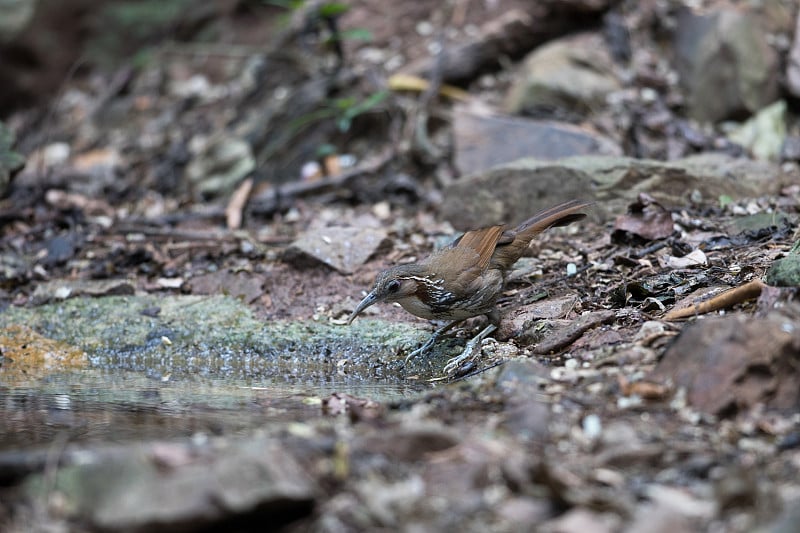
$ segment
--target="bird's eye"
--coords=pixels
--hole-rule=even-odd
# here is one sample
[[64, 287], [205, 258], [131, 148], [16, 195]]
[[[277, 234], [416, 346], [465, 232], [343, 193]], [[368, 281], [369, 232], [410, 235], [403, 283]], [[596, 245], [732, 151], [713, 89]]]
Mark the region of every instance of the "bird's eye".
[[392, 280], [392, 281], [388, 283], [386, 288], [389, 293], [395, 293], [399, 291], [400, 287], [400, 282], [397, 280]]

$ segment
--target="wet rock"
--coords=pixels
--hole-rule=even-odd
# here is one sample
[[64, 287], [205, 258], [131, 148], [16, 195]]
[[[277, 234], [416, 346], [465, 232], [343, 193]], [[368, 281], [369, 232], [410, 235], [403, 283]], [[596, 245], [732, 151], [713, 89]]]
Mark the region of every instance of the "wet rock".
[[314, 259], [327, 265], [341, 273], [347, 274], [353, 272], [371, 256], [376, 252], [387, 237], [385, 230], [377, 228], [330, 227], [322, 229], [315, 229], [303, 235], [293, 242], [285, 254], [284, 259], [289, 262], [294, 262], [299, 259], [298, 255], [303, 255]]
[[800, 351], [800, 327], [785, 317], [774, 314], [763, 318], [735, 315], [701, 320], [686, 326], [676, 340], [667, 350], [650, 377], [654, 381], [670, 381], [677, 387], [686, 388], [688, 402], [697, 409], [720, 416], [731, 416], [760, 402], [774, 409], [797, 409], [800, 404], [800, 392], [798, 388], [797, 355]]
[[[429, 332], [409, 323], [364, 320], [347, 327], [330, 323], [326, 320], [312, 321], [297, 320], [291, 321], [259, 319], [242, 301], [226, 296], [158, 296], [111, 296], [96, 298], [74, 298], [34, 307], [9, 307], [0, 314], [0, 328], [13, 324], [23, 324], [56, 340], [62, 340], [86, 350], [96, 367], [136, 369], [152, 375], [188, 376], [199, 375], [232, 378], [273, 377], [282, 381], [293, 380], [300, 371], [310, 380], [325, 382], [336, 370], [338, 361], [345, 360], [348, 378], [360, 380], [379, 373], [382, 379], [396, 379], [397, 374], [389, 370], [393, 365], [402, 366], [402, 355], [417, 347], [427, 339]], [[425, 360], [428, 371], [443, 367], [449, 352], [438, 345]], [[144, 316], [140, 311], [157, 305], [161, 309], [156, 317]], [[171, 344], [166, 349], [161, 338], [166, 336]]]
[[618, 211], [619, 205], [611, 204], [613, 200], [635, 200], [641, 192], [646, 192], [667, 206], [686, 205], [693, 195], [704, 201], [716, 203], [723, 194], [735, 199], [759, 196], [778, 191], [782, 181], [797, 180], [797, 176], [786, 175], [777, 165], [713, 153], [693, 156], [671, 162], [608, 156], [578, 156], [552, 161], [523, 159], [457, 180], [445, 188], [442, 214], [458, 229], [464, 230], [504, 222], [513, 224], [521, 222], [537, 210], [548, 207], [563, 200], [576, 198], [597, 199], [596, 211], [601, 217], [604, 211]]
[[676, 65], [683, 85], [688, 92], [688, 109], [690, 116], [702, 121], [714, 121], [745, 116], [760, 109], [777, 98], [778, 88], [776, 73], [777, 57], [766, 41], [767, 36], [754, 17], [738, 10], [720, 10], [701, 15], [684, 8], [679, 15], [675, 37]]
[[463, 173], [482, 172], [496, 165], [503, 164], [525, 157], [532, 157], [542, 160], [548, 160], [577, 155], [599, 154], [604, 155], [622, 155], [622, 151], [618, 144], [608, 138], [571, 124], [540, 120], [533, 120], [500, 115], [489, 112], [469, 109], [461, 105], [454, 110], [453, 134], [455, 141], [455, 165]]
[[524, 61], [517, 76], [508, 93], [505, 105], [507, 111], [516, 114], [529, 113], [556, 108], [584, 114], [605, 104], [606, 95], [619, 88], [619, 83], [615, 76], [613, 60], [601, 35], [597, 34], [582, 34], [553, 41], [534, 50]]
[[66, 371], [79, 371], [87, 368], [89, 363], [87, 355], [83, 350], [64, 342], [60, 342], [39, 334], [25, 326], [13, 325], [6, 327], [0, 328], [0, 379], [6, 386], [31, 382], [32, 380], [43, 379], [50, 375]]
[[47, 474], [32, 476], [27, 483], [28, 493], [34, 497], [58, 494], [72, 518], [82, 520], [103, 531], [123, 531], [127, 532], [193, 530], [220, 525], [230, 520], [256, 520], [276, 526], [310, 513], [314, 497], [314, 487], [294, 459], [277, 442], [252, 440], [237, 443], [220, 450], [193, 451], [178, 444], [170, 445], [177, 449], [169, 455], [181, 459], [163, 464], [164, 449], [157, 454], [152, 447], [145, 453], [138, 447], [110, 458], [95, 458], [88, 451], [82, 462], [59, 468], [51, 488]]
[[730, 140], [744, 147], [757, 159], [777, 161], [783, 148], [787, 133], [786, 116], [787, 106], [785, 101], [780, 100], [760, 110], [750, 119], [727, 135]]

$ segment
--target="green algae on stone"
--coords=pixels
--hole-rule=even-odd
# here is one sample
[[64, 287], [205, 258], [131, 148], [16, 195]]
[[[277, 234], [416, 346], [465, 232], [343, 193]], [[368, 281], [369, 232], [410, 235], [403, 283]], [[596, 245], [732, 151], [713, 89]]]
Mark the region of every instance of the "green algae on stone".
[[733, 218], [727, 225], [728, 231], [733, 234], [737, 234], [746, 231], [756, 233], [762, 231], [766, 231], [771, 228], [780, 227], [791, 222], [791, 218], [786, 213], [778, 212], [769, 213], [763, 212], [750, 215]]
[[800, 255], [796, 254], [791, 254], [783, 258], [775, 260], [768, 270], [766, 274], [765, 280], [768, 285], [786, 287], [795, 287], [800, 286]]
[[[76, 298], [31, 308], [10, 307], [0, 315], [0, 328], [21, 323], [50, 338], [64, 341], [86, 350], [93, 365], [100, 368], [117, 368], [150, 372], [156, 375], [177, 375], [200, 374], [206, 376], [248, 377], [261, 376], [292, 376], [302, 380], [328, 379], [339, 371], [344, 360], [347, 372], [364, 377], [374, 375], [376, 366], [401, 371], [404, 356], [425, 340], [429, 332], [415, 324], [365, 320], [350, 326], [337, 325], [324, 321], [264, 321], [255, 317], [251, 309], [236, 299], [224, 296], [110, 296], [99, 298]], [[447, 354], [442, 353], [445, 342], [430, 355], [412, 363], [436, 369]]]

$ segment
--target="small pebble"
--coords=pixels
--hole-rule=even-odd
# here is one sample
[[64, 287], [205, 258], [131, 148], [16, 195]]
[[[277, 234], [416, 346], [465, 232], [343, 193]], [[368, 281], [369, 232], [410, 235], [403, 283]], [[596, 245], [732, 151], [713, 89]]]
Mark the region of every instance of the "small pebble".
[[599, 417], [595, 413], [585, 416], [582, 422], [582, 427], [584, 435], [587, 439], [593, 441], [600, 437], [602, 430], [602, 423]]
[[566, 268], [567, 274], [567, 276], [574, 276], [577, 272], [577, 267], [575, 263], [568, 263]]

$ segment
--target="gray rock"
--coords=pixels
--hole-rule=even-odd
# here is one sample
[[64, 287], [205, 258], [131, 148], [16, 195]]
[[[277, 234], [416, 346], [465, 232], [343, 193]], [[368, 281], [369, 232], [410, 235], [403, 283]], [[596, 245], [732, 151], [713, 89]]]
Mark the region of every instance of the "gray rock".
[[796, 254], [791, 254], [783, 258], [775, 260], [767, 272], [765, 280], [769, 285], [788, 287], [796, 287], [800, 286], [800, 255]]
[[739, 117], [755, 112], [775, 100], [778, 96], [777, 71], [777, 55], [766, 42], [766, 34], [753, 17], [735, 10], [721, 10], [706, 14], [697, 14], [685, 8], [679, 15], [675, 37], [676, 65], [683, 85], [688, 92], [688, 110], [691, 117], [704, 121], [717, 121], [722, 119]]
[[778, 165], [731, 157], [721, 154], [703, 154], [669, 162], [608, 156], [577, 156], [554, 161], [523, 159], [454, 181], [445, 191], [442, 213], [456, 228], [463, 230], [504, 222], [516, 225], [538, 210], [572, 198], [597, 199], [597, 213], [605, 216], [620, 210], [625, 202], [635, 199], [642, 192], [646, 192], [665, 205], [686, 205], [693, 193], [708, 202], [717, 202], [721, 194], [737, 199], [776, 193], [785, 177]]
[[10, 41], [27, 27], [35, 12], [36, 2], [32, 0], [0, 0], [0, 43]]
[[387, 236], [383, 229], [373, 228], [331, 227], [324, 230], [315, 229], [299, 237], [288, 249], [284, 259], [291, 262], [298, 260], [298, 253], [303, 254], [327, 265], [342, 273], [352, 273], [376, 251]]
[[533, 120], [506, 116], [468, 109], [462, 105], [454, 110], [453, 128], [455, 143], [455, 165], [463, 173], [481, 172], [491, 167], [525, 157], [532, 157], [543, 160], [549, 160], [578, 155], [623, 155], [619, 145], [611, 139], [570, 124], [543, 120]]
[[800, 499], [796, 497], [785, 504], [782, 512], [769, 524], [762, 530], [766, 533], [792, 533], [800, 530]]
[[787, 136], [781, 149], [781, 161], [800, 161], [800, 136]]
[[[336, 359], [346, 357], [348, 377], [362, 380], [375, 376], [376, 364], [383, 366], [382, 379], [404, 379], [406, 370], [402, 368], [403, 355], [422, 344], [431, 334], [421, 321], [413, 323], [383, 320], [358, 320], [348, 327], [322, 320], [262, 320], [240, 300], [229, 296], [110, 296], [95, 298], [66, 298], [76, 286], [64, 284], [46, 292], [64, 300], [34, 307], [9, 306], [0, 313], [0, 329], [22, 324], [54, 340], [63, 342], [86, 351], [95, 367], [106, 369], [134, 369], [150, 376], [169, 375], [175, 379], [197, 375], [230, 379], [273, 378], [294, 383], [296, 371], [316, 382], [328, 382], [336, 371]], [[419, 362], [419, 372], [424, 375], [442, 369], [449, 356], [449, 343], [443, 341]], [[155, 316], [143, 312], [155, 307], [160, 310]], [[169, 338], [169, 349], [165, 348], [161, 337]]]
[[793, 43], [788, 55], [787, 61], [786, 82], [788, 91], [795, 97], [800, 97], [800, 13], [797, 14]]
[[[277, 442], [252, 440], [241, 442], [220, 450], [194, 450], [183, 444], [152, 445], [147, 451], [138, 446], [116, 456], [92, 458], [88, 451], [84, 461], [59, 469], [52, 488], [61, 492], [73, 517], [85, 520], [95, 528], [105, 531], [161, 531], [194, 530], [207, 527], [248, 514], [257, 514], [264, 519], [284, 520], [310, 512], [313, 499], [313, 486], [295, 460]], [[51, 489], [45, 473], [31, 477], [27, 484], [29, 492], [34, 495]]]
[[573, 198], [586, 197], [587, 192], [591, 194], [591, 177], [587, 172], [564, 165], [562, 161], [548, 162], [531, 159], [523, 159], [490, 170], [486, 172], [463, 178], [453, 183], [445, 189], [442, 210], [444, 217], [456, 228], [462, 230], [504, 222], [512, 224], [520, 223], [537, 211], [559, 202]]
[[757, 159], [778, 161], [787, 136], [786, 114], [787, 106], [785, 101], [780, 100], [758, 111], [755, 115], [727, 135], [730, 140], [744, 147]]
[[600, 34], [581, 34], [556, 40], [538, 48], [528, 55], [524, 61], [516, 80], [512, 85], [507, 96], [505, 107], [509, 113], [519, 113], [544, 108], [562, 108], [581, 113], [587, 113], [605, 103], [606, 96], [620, 87], [614, 72], [613, 60]]

